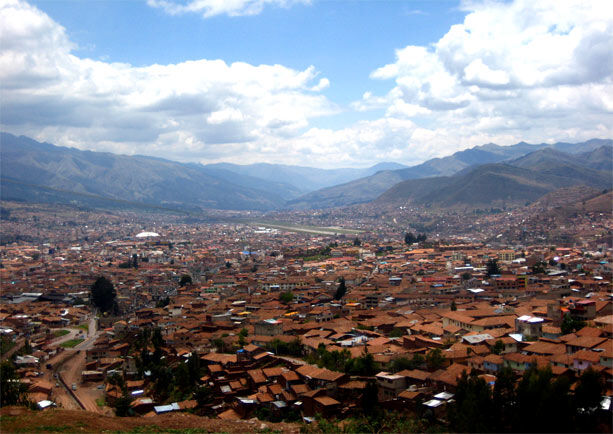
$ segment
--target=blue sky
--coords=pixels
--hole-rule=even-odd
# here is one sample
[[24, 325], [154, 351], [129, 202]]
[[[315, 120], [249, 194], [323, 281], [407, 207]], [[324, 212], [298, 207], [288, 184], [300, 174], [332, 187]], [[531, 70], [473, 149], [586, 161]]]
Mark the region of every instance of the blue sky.
[[394, 83], [368, 80], [369, 74], [380, 66], [394, 61], [394, 49], [410, 44], [426, 45], [436, 41], [446, 33], [451, 25], [461, 21], [465, 15], [456, 0], [412, 1], [318, 1], [286, 7], [266, 6], [260, 15], [230, 16], [222, 14], [205, 19], [199, 14], [186, 14], [170, 16], [160, 9], [150, 7], [143, 1], [126, 0], [106, 1], [60, 1], [46, 0], [31, 2], [66, 27], [69, 38], [78, 45], [75, 54], [112, 62], [125, 62], [137, 66], [178, 63], [188, 60], [207, 59], [222, 59], [229, 63], [240, 61], [252, 64], [279, 64], [302, 71], [312, 65], [333, 83], [325, 94], [337, 104], [348, 104], [368, 90], [387, 91]]
[[613, 14], [607, 1], [428, 1], [185, 0], [111, 1], [45, 1], [1, 0], [0, 11], [0, 95], [3, 100], [0, 126], [3, 130], [66, 146], [129, 154], [146, 154], [184, 161], [252, 163], [261, 161], [329, 167], [347, 166], [364, 167], [384, 160], [412, 164], [484, 143], [579, 141], [594, 137], [612, 137], [613, 91]]

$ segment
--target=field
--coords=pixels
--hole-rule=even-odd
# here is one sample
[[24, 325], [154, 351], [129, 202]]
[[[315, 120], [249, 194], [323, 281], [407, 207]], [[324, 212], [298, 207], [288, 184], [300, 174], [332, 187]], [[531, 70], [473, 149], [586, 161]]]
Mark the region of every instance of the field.
[[60, 344], [61, 347], [66, 348], [73, 348], [77, 345], [84, 341], [84, 339], [80, 338], [76, 338], [78, 339], [72, 339], [67, 341]]
[[277, 229], [293, 232], [311, 233], [325, 235], [357, 235], [365, 231], [362, 230], [342, 228], [340, 227], [322, 227], [303, 225], [291, 224], [283, 222], [275, 222], [268, 221], [266, 222], [254, 222], [252, 224], [268, 228]]

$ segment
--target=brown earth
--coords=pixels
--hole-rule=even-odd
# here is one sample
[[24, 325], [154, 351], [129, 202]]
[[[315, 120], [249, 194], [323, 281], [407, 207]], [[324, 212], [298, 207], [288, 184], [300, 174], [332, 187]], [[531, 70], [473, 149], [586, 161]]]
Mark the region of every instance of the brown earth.
[[81, 432], [85, 433], [98, 432], [136, 432], [140, 433], [153, 432], [180, 432], [207, 433], [212, 432], [245, 433], [269, 431], [277, 431], [285, 433], [300, 433], [300, 425], [296, 424], [263, 422], [256, 419], [231, 421], [201, 417], [187, 413], [176, 413], [146, 417], [127, 417], [123, 418], [106, 416], [91, 412], [59, 409], [52, 409], [41, 411], [34, 411], [21, 407], [6, 407], [0, 409], [0, 433], [33, 432], [39, 433], [54, 432]]

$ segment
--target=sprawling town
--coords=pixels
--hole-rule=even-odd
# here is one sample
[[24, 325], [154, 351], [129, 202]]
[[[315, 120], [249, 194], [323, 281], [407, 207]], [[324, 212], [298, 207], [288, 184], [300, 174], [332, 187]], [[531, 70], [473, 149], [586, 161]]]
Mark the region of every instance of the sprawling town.
[[[579, 407], [590, 418], [571, 421], [578, 427], [610, 433], [613, 386], [613, 327], [611, 213], [594, 212], [577, 215], [572, 242], [551, 243], [552, 219], [506, 213], [466, 216], [456, 212], [427, 218], [438, 220], [434, 231], [418, 232], [420, 210], [389, 210], [381, 220], [381, 210], [355, 209], [343, 220], [341, 211], [320, 215], [295, 213], [285, 217], [299, 223], [268, 222], [264, 216], [215, 215], [202, 218], [158, 212], [77, 210], [68, 206], [32, 205], [4, 202], [0, 254], [3, 400], [17, 398], [38, 411], [78, 410], [116, 417], [144, 418], [183, 413], [226, 421], [259, 421], [254, 427], [283, 422], [294, 430], [325, 432], [342, 423], [376, 423], [384, 431], [442, 431], [565, 430], [563, 426], [541, 427], [547, 412], [559, 413], [555, 395], [563, 391], [578, 400], [596, 383], [596, 405]], [[505, 408], [500, 393], [533, 394], [535, 386], [541, 395], [526, 408]], [[517, 218], [525, 227], [523, 240], [512, 236]], [[497, 421], [487, 420], [484, 407], [493, 403]], [[491, 398], [484, 400], [477, 388], [485, 386]], [[525, 232], [544, 235], [528, 242]], [[411, 426], [391, 425], [399, 420], [410, 421]], [[545, 382], [555, 392], [545, 398]], [[514, 411], [529, 415], [517, 422]], [[492, 230], [504, 226], [507, 236]], [[396, 416], [377, 418], [374, 412]], [[376, 430], [373, 426], [353, 430]]]

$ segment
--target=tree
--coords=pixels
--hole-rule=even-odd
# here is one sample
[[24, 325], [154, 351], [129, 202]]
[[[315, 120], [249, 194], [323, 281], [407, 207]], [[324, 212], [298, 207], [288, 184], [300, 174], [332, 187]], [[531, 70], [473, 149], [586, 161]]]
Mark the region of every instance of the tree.
[[451, 312], [452, 311], [457, 311], [457, 306], [454, 300], [453, 299], [450, 307]]
[[279, 301], [284, 304], [288, 304], [293, 300], [294, 296], [294, 294], [290, 291], [286, 291], [288, 292], [284, 292], [279, 295]]
[[238, 343], [241, 348], [245, 346], [247, 342], [246, 339], [247, 335], [248, 337], [248, 332], [246, 328], [243, 327], [239, 332], [238, 335]]
[[438, 347], [429, 351], [426, 355], [426, 363], [429, 370], [436, 370], [443, 366], [445, 359], [442, 354], [441, 350]]
[[199, 407], [202, 407], [210, 404], [214, 402], [214, 393], [209, 387], [205, 386], [200, 386], [195, 393], [195, 398]]
[[487, 276], [490, 277], [493, 275], [500, 275], [501, 273], [497, 260], [493, 258], [488, 260], [486, 264], [487, 272]]
[[116, 400], [115, 405], [115, 412], [116, 416], [120, 417], [124, 417], [132, 415], [131, 402], [132, 404], [132, 398], [125, 392], [121, 397]]
[[407, 245], [411, 245], [417, 242], [417, 238], [415, 236], [412, 232], [407, 232], [409, 233], [405, 233], [404, 240], [404, 241]]
[[505, 347], [503, 342], [499, 339], [497, 339], [492, 349], [492, 353], [497, 355], [501, 354], [504, 350]]
[[192, 283], [192, 278], [190, 275], [186, 274], [185, 274], [180, 277], [179, 285], [180, 287], [184, 287], [186, 285], [191, 285]]
[[532, 270], [532, 274], [545, 274], [546, 272], [546, 263], [542, 261], [540, 261], [533, 265]]
[[579, 330], [585, 326], [585, 322], [583, 321], [574, 319], [569, 313], [564, 315], [561, 325], [561, 330], [562, 334], [569, 334]]
[[116, 310], [116, 292], [112, 283], [104, 276], [99, 276], [91, 287], [91, 296], [92, 304], [104, 313], [112, 310]]
[[495, 431], [502, 432], [506, 432], [510, 431], [513, 421], [513, 417], [515, 409], [515, 381], [516, 379], [515, 374], [510, 367], [503, 367], [497, 374], [493, 392], [494, 418], [496, 421]]
[[361, 246], [362, 242], [361, 241], [358, 237], [356, 237], [353, 242], [354, 247], [355, 246], [359, 246], [357, 247]]
[[132, 264], [133, 268], [137, 269], [138, 267], [138, 256], [137, 254], [133, 254], [132, 257]]
[[27, 395], [28, 386], [20, 381], [19, 377], [12, 362], [8, 361], [4, 361], [0, 363], [0, 406], [19, 405], [24, 405], [28, 404]]
[[591, 423], [594, 419], [594, 415], [599, 408], [605, 390], [601, 375], [590, 367], [580, 376], [574, 395], [574, 405], [578, 410], [578, 424], [580, 429], [584, 432], [594, 432], [596, 427], [595, 424]]
[[340, 280], [339, 286], [338, 286], [335, 294], [334, 297], [335, 300], [341, 300], [346, 293], [347, 290], [344, 277], [341, 277]]
[[490, 388], [488, 384], [481, 378], [473, 375], [468, 376], [465, 370], [458, 382], [455, 397], [455, 401], [449, 407], [448, 411], [449, 420], [453, 431], [458, 432], [491, 432], [493, 427], [493, 406]]

